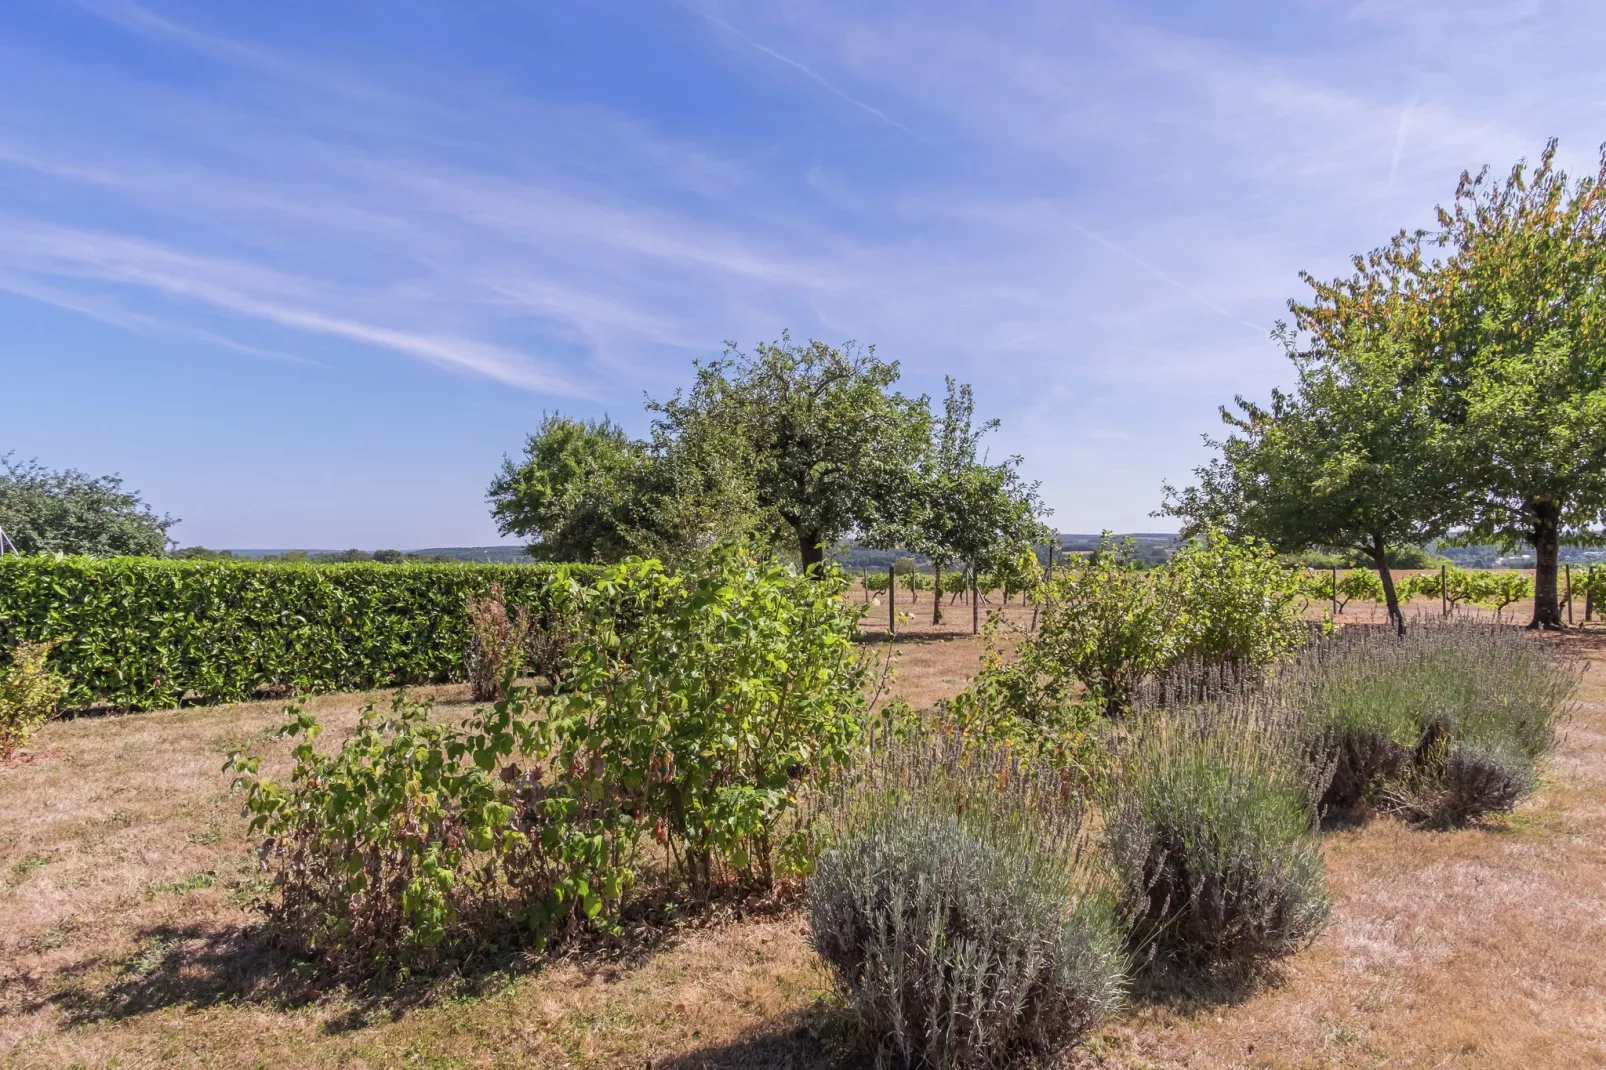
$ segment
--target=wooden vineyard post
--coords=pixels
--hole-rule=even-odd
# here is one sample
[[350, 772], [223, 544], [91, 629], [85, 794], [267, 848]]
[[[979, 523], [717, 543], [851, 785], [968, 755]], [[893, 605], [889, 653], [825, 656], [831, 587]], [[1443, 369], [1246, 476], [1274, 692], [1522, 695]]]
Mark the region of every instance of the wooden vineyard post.
[[1447, 574], [1447, 566], [1441, 564], [1441, 606], [1442, 616], [1447, 617], [1449, 612], [1448, 601]]
[[889, 565], [888, 570], [889, 583], [888, 590], [889, 636], [896, 636], [896, 611], [895, 607], [896, 575], [895, 566]]
[[1572, 603], [1573, 595], [1571, 583], [1571, 577], [1570, 564], [1564, 565], [1565, 573], [1567, 611], [1568, 623], [1570, 627], [1574, 622], [1573, 615], [1573, 607]]
[[1588, 569], [1586, 577], [1585, 604], [1584, 619], [1586, 623], [1592, 621], [1592, 599], [1594, 587], [1594, 582], [1593, 578], [1595, 567], [1592, 563]]
[[977, 568], [974, 561], [971, 566], [971, 595], [973, 626], [973, 634], [979, 634], [979, 605], [978, 574]]

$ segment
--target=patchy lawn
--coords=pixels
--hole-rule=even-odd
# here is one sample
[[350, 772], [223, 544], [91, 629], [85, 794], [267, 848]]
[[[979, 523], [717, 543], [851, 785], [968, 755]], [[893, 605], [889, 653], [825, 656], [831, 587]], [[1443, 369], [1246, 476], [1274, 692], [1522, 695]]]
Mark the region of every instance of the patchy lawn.
[[[272, 739], [281, 705], [257, 703], [52, 723], [0, 777], [0, 1063], [7, 1066], [446, 1067], [827, 1067], [859, 1065], [850, 1026], [807, 944], [804, 920], [794, 908], [712, 919], [623, 958], [572, 957], [534, 969], [488, 969], [453, 991], [408, 1006], [328, 994], [315, 999], [254, 934], [254, 872], [238, 804], [220, 767], [231, 748]], [[1580, 709], [1546, 770], [1545, 788], [1514, 816], [1487, 827], [1446, 833], [1419, 831], [1386, 819], [1326, 836], [1335, 907], [1333, 923], [1316, 946], [1292, 959], [1273, 983], [1247, 996], [1135, 1004], [1100, 1032], [1075, 1062], [1100, 1067], [1606, 1067], [1606, 645], [1597, 634], [1564, 640], [1592, 648]], [[966, 606], [954, 605], [942, 629], [929, 626], [929, 592], [901, 642], [896, 690], [920, 707], [960, 689], [981, 655]], [[361, 695], [312, 699], [333, 734], [354, 724]], [[446, 716], [467, 710], [463, 688], [437, 688]]]

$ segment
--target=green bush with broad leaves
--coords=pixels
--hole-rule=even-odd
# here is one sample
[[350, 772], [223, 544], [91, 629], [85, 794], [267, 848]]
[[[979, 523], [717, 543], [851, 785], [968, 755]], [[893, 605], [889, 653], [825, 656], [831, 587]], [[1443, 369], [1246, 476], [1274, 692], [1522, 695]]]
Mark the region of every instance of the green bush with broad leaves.
[[558, 692], [546, 697], [504, 680], [505, 698], [453, 727], [431, 719], [429, 708], [399, 699], [388, 718], [366, 711], [356, 734], [332, 754], [314, 747], [319, 725], [293, 706], [284, 734], [299, 738], [287, 786], [262, 775], [260, 755], [235, 754], [230, 760], [279, 893], [269, 910], [297, 946], [335, 968], [424, 967], [442, 955], [514, 939], [539, 943], [582, 926], [611, 928], [636, 875], [638, 851], [650, 834], [667, 847], [675, 874], [701, 897], [722, 877], [769, 882], [780, 852], [774, 831], [803, 793], [845, 763], [866, 717], [865, 665], [852, 643], [858, 611], [840, 596], [846, 583], [834, 566], [809, 579], [739, 547], [724, 547], [673, 575], [655, 561], [632, 560], [600, 570], [594, 584], [556, 584], [551, 596], [573, 626]]
[[[1356, 600], [1374, 602], [1384, 602], [1385, 595], [1381, 580], [1375, 571], [1364, 569], [1353, 569], [1339, 578], [1337, 586], [1337, 606], [1341, 614], [1350, 602]], [[1402, 600], [1408, 599], [1413, 592], [1410, 588], [1400, 591]]]
[[1223, 670], [1238, 683], [1304, 642], [1310, 633], [1301, 620], [1303, 605], [1299, 577], [1280, 563], [1271, 547], [1251, 539], [1230, 542], [1223, 533], [1211, 531], [1183, 545], [1164, 567], [1176, 585], [1181, 608], [1177, 621], [1177, 657], [1198, 665]]
[[367, 706], [355, 734], [331, 754], [314, 746], [322, 729], [313, 716], [292, 705], [281, 735], [297, 739], [289, 783], [283, 786], [260, 772], [261, 757], [235, 753], [226, 767], [244, 790], [251, 831], [263, 837], [261, 858], [276, 887], [268, 913], [290, 946], [337, 972], [425, 968], [440, 957], [507, 937], [539, 944], [587, 922], [609, 924], [633, 875], [636, 826], [616, 796], [578, 787], [571, 771], [547, 762], [555, 744], [548, 724], [530, 716], [531, 692], [513, 686], [504, 700], [454, 726], [432, 720], [430, 707], [398, 695], [388, 717]]
[[0, 648], [27, 642], [51, 642], [50, 668], [68, 680], [63, 709], [106, 707], [133, 710], [175, 706], [181, 701], [220, 702], [247, 699], [266, 691], [327, 691], [466, 679], [464, 655], [472, 637], [464, 600], [499, 582], [509, 604], [529, 606], [539, 628], [554, 581], [582, 580], [596, 574], [595, 567], [468, 564], [356, 564], [320, 565], [221, 560], [7, 556], [0, 557]]
[[1041, 723], [1082, 705], [1075, 684], [1108, 714], [1122, 714], [1140, 686], [1186, 662], [1200, 674], [1226, 675], [1241, 682], [1305, 640], [1309, 630], [1299, 621], [1302, 604], [1299, 574], [1282, 566], [1268, 546], [1253, 541], [1231, 542], [1218, 533], [1206, 533], [1163, 564], [1147, 570], [1138, 567], [1130, 548], [1106, 539], [1097, 554], [1037, 586], [1041, 620], [1037, 631], [1021, 638], [1018, 661], [992, 657], [952, 708], [964, 716], [995, 720], [1006, 706], [1030, 722]]
[[1075, 568], [1062, 569], [1040, 592], [1041, 618], [1039, 630], [1022, 643], [1024, 660], [1029, 646], [1031, 655], [1062, 691], [1073, 682], [1079, 682], [1111, 715], [1122, 712], [1142, 680], [1172, 664], [1180, 653], [1181, 590], [1173, 574], [1165, 568], [1139, 569], [1130, 548], [1105, 539], [1098, 553]]
[[707, 560], [672, 574], [655, 561], [632, 561], [607, 569], [591, 587], [572, 587], [577, 631], [562, 692], [552, 699], [549, 714], [559, 746], [557, 759], [604, 788], [630, 791], [687, 883], [699, 894], [725, 876], [765, 886], [772, 880], [777, 848], [772, 831], [809, 780], [826, 777], [847, 759], [866, 712], [866, 657], [855, 644], [860, 608], [842, 597], [847, 584], [840, 570], [827, 564], [812, 580], [738, 545], [717, 548]]

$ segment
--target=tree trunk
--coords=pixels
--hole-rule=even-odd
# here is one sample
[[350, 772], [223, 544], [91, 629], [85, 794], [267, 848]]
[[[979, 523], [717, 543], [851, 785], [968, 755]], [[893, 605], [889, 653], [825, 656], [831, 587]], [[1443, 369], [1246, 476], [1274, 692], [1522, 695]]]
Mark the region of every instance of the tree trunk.
[[800, 533], [799, 538], [799, 545], [801, 562], [804, 572], [808, 574], [812, 568], [815, 578], [819, 578], [823, 570], [817, 567], [823, 564], [824, 558], [823, 540], [818, 534]]
[[1559, 503], [1546, 495], [1528, 499], [1525, 505], [1525, 511], [1532, 521], [1528, 539], [1536, 554], [1534, 613], [1529, 628], [1541, 630], [1560, 630], [1562, 626], [1558, 587], [1559, 534]]
[[934, 559], [934, 583], [933, 614], [932, 621], [933, 625], [941, 625], [943, 618], [942, 605], [941, 600], [943, 592], [942, 583], [944, 570], [947, 563], [944, 559]]
[[1405, 635], [1405, 624], [1391, 570], [1387, 562], [1386, 545], [1381, 535], [1374, 535], [1371, 547], [1368, 552], [1373, 560], [1383, 587], [1389, 619], [1399, 636]]

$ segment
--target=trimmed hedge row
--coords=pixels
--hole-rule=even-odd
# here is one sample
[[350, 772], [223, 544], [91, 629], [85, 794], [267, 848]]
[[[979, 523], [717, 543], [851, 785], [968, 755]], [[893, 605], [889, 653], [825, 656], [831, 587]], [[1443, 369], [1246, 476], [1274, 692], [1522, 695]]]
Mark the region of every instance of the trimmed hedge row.
[[596, 569], [574, 565], [414, 564], [297, 564], [242, 561], [179, 561], [145, 558], [63, 558], [0, 556], [0, 650], [24, 641], [55, 641], [49, 665], [70, 682], [62, 708], [148, 709], [178, 705], [180, 701], [221, 702], [251, 698], [265, 689], [325, 691], [462, 680], [469, 632], [463, 600], [499, 581], [508, 603], [529, 605], [538, 616], [552, 581], [562, 575], [588, 583]]

